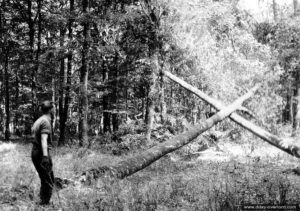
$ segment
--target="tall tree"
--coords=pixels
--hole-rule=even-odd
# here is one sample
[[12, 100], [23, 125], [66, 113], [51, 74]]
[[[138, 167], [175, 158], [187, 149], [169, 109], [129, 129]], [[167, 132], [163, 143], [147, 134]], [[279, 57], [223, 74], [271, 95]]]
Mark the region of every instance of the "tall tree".
[[[3, 15], [4, 1], [1, 2], [0, 13], [0, 47], [0, 53], [2, 54], [4, 51], [4, 46], [3, 39], [4, 35], [3, 24], [3, 19], [4, 19]], [[3, 69], [3, 58], [0, 58], [0, 66], [1, 70], [0, 75], [0, 107], [0, 118], [3, 119], [2, 102], [3, 104], [3, 80], [4, 82], [3, 77], [4, 74]], [[2, 132], [3, 124], [3, 123], [0, 123], [0, 129]]]
[[[109, 110], [109, 96], [106, 92], [103, 96], [102, 102], [103, 110], [103, 132], [106, 133], [111, 133], [111, 113]], [[108, 70], [106, 62], [105, 56], [103, 57], [102, 66], [102, 73], [103, 83], [106, 84], [108, 83], [108, 76], [109, 78]]]
[[149, 56], [151, 63], [151, 74], [149, 83], [149, 87], [147, 99], [147, 112], [146, 129], [146, 137], [149, 142], [151, 138], [151, 133], [153, 125], [154, 117], [154, 108], [155, 104], [154, 103], [157, 92], [156, 88], [157, 84], [157, 78], [159, 74], [159, 67], [160, 69], [159, 60], [159, 52], [161, 48], [161, 44], [159, 39], [160, 21], [161, 16], [160, 12], [161, 10], [160, 5], [151, 1], [145, 0], [144, 3], [144, 11], [145, 13], [148, 17], [152, 26], [150, 32], [149, 31], [151, 38], [150, 36], [151, 41], [149, 44]]
[[156, 87], [157, 81], [157, 77], [159, 72], [158, 55], [158, 49], [154, 49], [155, 51], [151, 57], [151, 70], [152, 72], [150, 78], [148, 94], [147, 99], [147, 112], [146, 110], [147, 115], [146, 124], [147, 124], [146, 133], [146, 137], [149, 142], [151, 139], [151, 132], [153, 127], [154, 115], [155, 98], [157, 93]]
[[5, 73], [5, 111], [6, 115], [5, 132], [5, 140], [8, 141], [9, 141], [10, 135], [10, 101], [10, 97], [9, 80], [9, 53], [7, 48], [5, 55], [5, 63], [4, 67]]
[[300, 69], [298, 68], [297, 67], [295, 74], [295, 86], [294, 95], [295, 103], [293, 103], [293, 127], [292, 136], [296, 136], [300, 134], [299, 127], [300, 129]]
[[[59, 119], [60, 133], [62, 133], [63, 135], [60, 135], [59, 141], [60, 145], [64, 142], [64, 133], [65, 128], [64, 109], [64, 98], [65, 80], [65, 60], [64, 56], [62, 57], [60, 61], [60, 65], [59, 82]], [[65, 30], [63, 26], [62, 27], [60, 30], [60, 46], [62, 50], [64, 46]]]
[[167, 109], [165, 99], [165, 81], [163, 73], [163, 66], [161, 66], [160, 69], [160, 114], [161, 122], [164, 123], [166, 117]]
[[[64, 104], [63, 109], [64, 107], [60, 129], [60, 139], [59, 144], [62, 145], [65, 143], [65, 134], [66, 122], [68, 118], [68, 114], [70, 101], [70, 94], [72, 82], [71, 78], [72, 74], [73, 52], [72, 47], [68, 49], [67, 60], [67, 67], [66, 80], [65, 93]], [[69, 10], [68, 29], [68, 38], [70, 43], [72, 43], [73, 37], [73, 30], [74, 16], [75, 18], [74, 11], [74, 0], [70, 0], [69, 3]]]
[[[5, 140], [9, 142], [10, 134], [10, 97], [9, 76], [9, 54], [11, 53], [10, 46], [10, 38], [7, 33], [8, 33], [8, 29], [7, 22], [4, 11], [6, 11], [6, 3], [7, 2], [3, 1], [1, 7], [2, 7], [0, 11], [1, 11], [0, 15], [1, 19], [0, 21], [1, 23], [1, 29], [0, 27], [1, 33], [1, 40], [2, 44], [1, 48], [2, 54], [4, 58], [4, 81], [5, 95], [4, 93], [5, 99], [5, 116], [6, 114], [5, 123]], [[2, 14], [2, 9], [3, 11], [3, 16]], [[6, 34], [2, 33], [6, 32]]]
[[79, 131], [80, 145], [82, 146], [88, 142], [88, 120], [87, 122], [88, 114], [88, 64], [89, 60], [88, 57], [89, 49], [90, 25], [90, 21], [88, 17], [89, 13], [88, 8], [89, 10], [89, 0], [82, 0], [83, 22], [82, 24], [83, 28], [83, 45], [81, 62], [82, 62], [80, 73], [80, 78], [81, 90], [80, 97], [79, 122]]
[[113, 71], [114, 76], [112, 88], [113, 88], [112, 99], [112, 106], [113, 110], [112, 115], [112, 122], [113, 130], [114, 132], [118, 131], [119, 127], [119, 113], [117, 109], [118, 98], [119, 74], [119, 68], [118, 64], [119, 60], [118, 52], [116, 51], [114, 56], [113, 65]]
[[[27, 0], [27, 13], [25, 17], [28, 25], [29, 31], [28, 29], [29, 43], [29, 58], [30, 60], [29, 65], [29, 69], [31, 69], [31, 85], [32, 105], [32, 111], [33, 117], [35, 120], [38, 116], [37, 115], [37, 97], [36, 80], [36, 76], [37, 72], [36, 71], [38, 67], [34, 65], [36, 61], [34, 61], [34, 48], [35, 28], [35, 19], [33, 15], [32, 8], [32, 2], [31, 0]], [[38, 0], [39, 9], [40, 8], [41, 2], [41, 0]], [[37, 51], [36, 58], [38, 58], [39, 53]], [[18, 5], [21, 6], [22, 8], [22, 5]]]
[[[15, 70], [15, 95], [14, 100], [15, 106], [14, 108], [16, 112], [15, 111], [14, 120], [14, 127], [15, 127], [14, 129], [17, 133], [17, 129], [19, 125], [19, 122], [20, 112], [18, 112], [19, 104], [19, 97], [20, 89], [19, 87], [20, 83], [20, 79], [18, 78], [20, 78], [17, 67]], [[22, 68], [19, 69], [21, 69], [21, 73], [19, 74], [22, 74]], [[20, 133], [19, 129], [18, 132], [19, 133]], [[20, 66], [22, 65], [17, 65]]]

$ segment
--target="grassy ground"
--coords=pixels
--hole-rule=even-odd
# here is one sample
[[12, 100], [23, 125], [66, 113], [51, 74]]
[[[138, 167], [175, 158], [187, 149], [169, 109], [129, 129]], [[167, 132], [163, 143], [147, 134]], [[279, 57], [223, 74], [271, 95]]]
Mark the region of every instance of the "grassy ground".
[[[53, 194], [51, 206], [43, 208], [37, 205], [39, 188], [39, 180], [30, 159], [31, 146], [27, 144], [19, 144], [7, 146], [0, 151], [0, 210], [130, 210], [230, 210], [239, 210], [237, 205], [244, 204], [300, 204], [300, 177], [289, 170], [299, 166], [299, 160], [280, 152], [273, 147], [261, 143], [261, 141], [254, 140], [247, 144], [233, 143], [224, 142], [219, 144], [219, 149], [212, 148], [200, 153], [192, 152], [191, 147], [187, 146], [163, 158], [147, 168], [132, 176], [120, 181], [114, 181], [107, 178], [99, 181], [91, 186], [80, 185], [76, 186], [71, 186]], [[86, 150], [75, 148], [64, 147], [52, 150], [55, 175], [60, 177], [69, 178], [79, 175], [82, 171], [99, 165], [103, 165], [118, 161], [130, 155], [115, 156], [102, 150]]]

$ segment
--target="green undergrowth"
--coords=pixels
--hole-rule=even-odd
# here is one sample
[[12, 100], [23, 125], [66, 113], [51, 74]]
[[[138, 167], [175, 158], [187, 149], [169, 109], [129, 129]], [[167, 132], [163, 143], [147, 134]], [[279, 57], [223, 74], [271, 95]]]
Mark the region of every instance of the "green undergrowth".
[[[210, 210], [239, 210], [237, 205], [246, 204], [294, 204], [299, 203], [300, 195], [300, 176], [285, 170], [297, 167], [299, 160], [286, 155], [279, 155], [274, 157], [266, 156], [251, 156], [247, 155], [235, 156], [230, 156], [228, 160], [203, 160], [196, 158], [186, 160], [183, 154], [188, 153], [185, 148], [166, 156], [143, 170], [123, 180], [114, 180], [107, 178], [102, 179], [90, 186], [71, 186], [59, 191], [54, 191], [51, 205], [43, 208], [38, 205], [39, 180], [30, 159], [31, 145], [17, 144], [15, 148], [0, 155], [0, 210], [125, 210]], [[82, 149], [75, 147], [63, 147], [52, 150], [55, 175], [59, 177], [70, 178], [85, 170], [101, 165], [108, 165], [119, 161], [131, 155], [118, 155], [93, 149]]]

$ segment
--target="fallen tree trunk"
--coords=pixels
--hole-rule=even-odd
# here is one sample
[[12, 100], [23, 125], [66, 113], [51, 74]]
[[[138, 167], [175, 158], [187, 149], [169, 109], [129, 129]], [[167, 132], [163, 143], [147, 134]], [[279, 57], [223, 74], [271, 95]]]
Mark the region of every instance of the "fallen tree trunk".
[[96, 179], [104, 174], [108, 174], [113, 177], [122, 179], [123, 178], [131, 175], [138, 171], [139, 171], [150, 165], [152, 163], [169, 153], [174, 151], [191, 142], [202, 133], [211, 128], [212, 126], [221, 121], [241, 106], [242, 103], [252, 95], [256, 91], [258, 87], [253, 88], [253, 89], [230, 105], [224, 108], [216, 114], [210, 118], [195, 126], [186, 132], [179, 135], [163, 143], [157, 145], [145, 151], [138, 155], [132, 157], [128, 159], [122, 161], [112, 166], [108, 166], [100, 167], [97, 169], [88, 170], [83, 175], [90, 178], [84, 180]]
[[[235, 113], [232, 113], [229, 118], [238, 124], [267, 142], [272, 145], [290, 154], [299, 158], [300, 158], [300, 147], [292, 144], [287, 144], [284, 139], [278, 137], [272, 134], [257, 126], [251, 122], [245, 119], [239, 115]], [[190, 91], [206, 102], [214, 107], [215, 109], [220, 110], [224, 108], [225, 107], [221, 102], [210, 97], [203, 92], [187, 83], [169, 72], [165, 71], [164, 70], [163, 74], [173, 81], [177, 83], [183, 87], [184, 88]]]

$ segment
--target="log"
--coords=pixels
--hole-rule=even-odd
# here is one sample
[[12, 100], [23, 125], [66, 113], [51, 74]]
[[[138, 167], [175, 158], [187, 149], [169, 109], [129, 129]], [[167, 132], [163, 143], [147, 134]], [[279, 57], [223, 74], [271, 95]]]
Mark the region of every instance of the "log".
[[[257, 126], [251, 122], [245, 119], [241, 116], [235, 113], [230, 114], [230, 119], [235, 122], [239, 125], [246, 129], [270, 144], [287, 153], [293, 156], [300, 158], [300, 147], [290, 143], [287, 143], [284, 139], [272, 134], [269, 132]], [[177, 83], [184, 88], [190, 91], [206, 102], [212, 106], [217, 110], [222, 110], [225, 106], [219, 101], [214, 99], [207, 95], [203, 92], [187, 83], [174, 75], [170, 72], [164, 71], [163, 74], [173, 81]]]
[[128, 159], [122, 161], [112, 166], [103, 166], [96, 169], [89, 170], [84, 173], [84, 176], [88, 176], [89, 178], [96, 179], [105, 174], [109, 174], [112, 178], [113, 177], [121, 179], [125, 177], [129, 176], [143, 169], [167, 154], [172, 152], [180, 148], [194, 140], [194, 139], [217, 123], [221, 121], [228, 116], [237, 109], [238, 109], [245, 100], [251, 97], [258, 88], [259, 87], [255, 87], [249, 91], [249, 92], [238, 99], [233, 103], [220, 111], [207, 120], [202, 122], [188, 130], [188, 131], [177, 136], [165, 142], [159, 144], [143, 152]]

